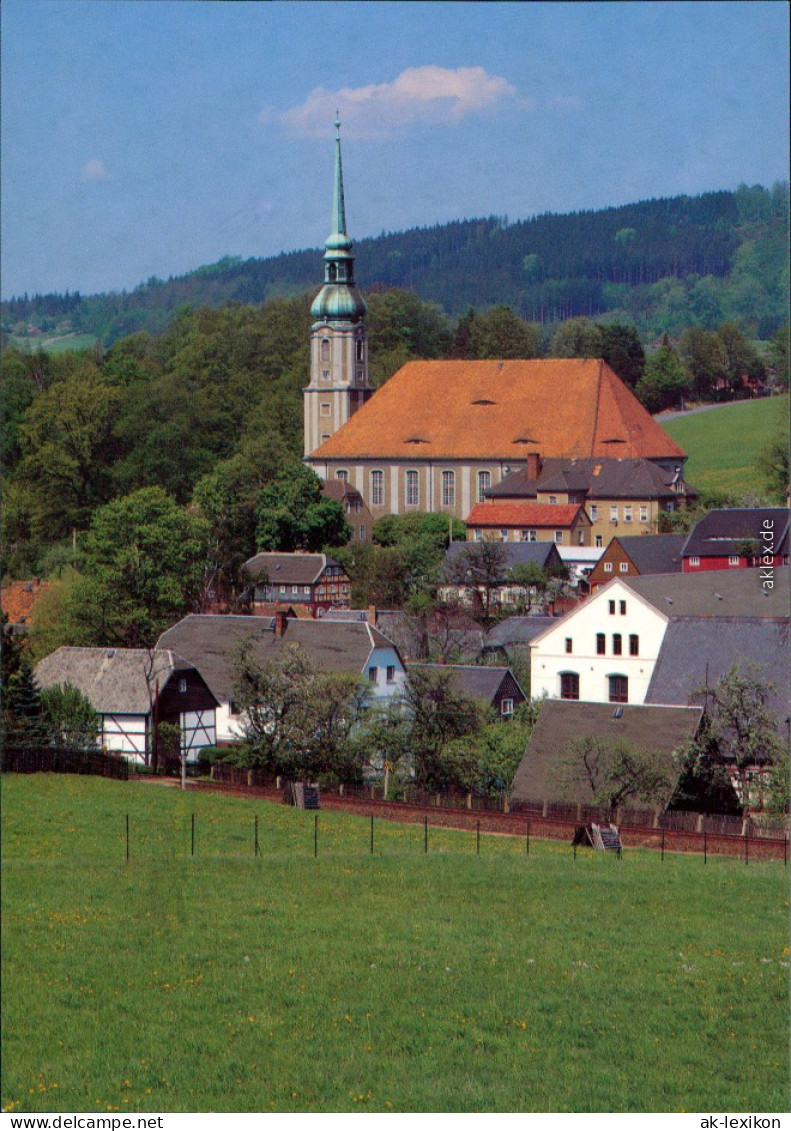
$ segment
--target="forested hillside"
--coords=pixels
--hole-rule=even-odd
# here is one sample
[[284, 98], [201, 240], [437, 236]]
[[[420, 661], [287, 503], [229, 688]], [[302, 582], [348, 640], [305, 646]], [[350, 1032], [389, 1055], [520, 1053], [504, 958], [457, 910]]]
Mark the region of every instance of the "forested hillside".
[[[549, 214], [513, 222], [501, 217], [467, 220], [357, 241], [358, 278], [366, 295], [386, 288], [404, 288], [441, 307], [450, 317], [505, 304], [524, 319], [545, 325], [580, 316], [607, 316], [634, 324], [644, 342], [664, 334], [679, 335], [689, 324], [712, 330], [724, 321], [735, 321], [750, 337], [768, 339], [785, 318], [788, 289], [788, 185], [777, 184], [770, 190], [758, 186], [644, 202], [601, 210], [564, 215]], [[90, 296], [77, 294], [24, 296], [4, 301], [0, 309], [4, 334], [35, 341], [38, 332], [91, 333], [107, 347], [120, 337], [140, 330], [156, 334], [165, 329], [182, 306], [218, 306], [229, 301], [257, 305], [272, 297], [293, 296], [315, 290], [322, 277], [321, 250], [313, 249], [262, 259], [225, 259], [178, 278], [150, 280], [130, 292]]]

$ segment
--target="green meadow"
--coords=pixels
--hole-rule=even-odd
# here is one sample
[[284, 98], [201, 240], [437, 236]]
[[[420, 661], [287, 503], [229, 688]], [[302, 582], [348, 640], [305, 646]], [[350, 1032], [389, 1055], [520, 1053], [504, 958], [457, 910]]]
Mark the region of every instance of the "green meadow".
[[[375, 821], [373, 854], [368, 819], [321, 811], [314, 857], [314, 815], [261, 801], [89, 778], [3, 775], [3, 1110], [18, 1112], [333, 1112], [787, 1111], [788, 1102], [788, 873], [781, 862], [745, 863], [730, 859], [627, 851], [621, 859], [531, 839], [482, 835], [478, 855], [475, 833], [430, 830], [426, 853], [423, 827]], [[260, 855], [253, 855], [256, 815]]]
[[738, 498], [748, 493], [765, 496], [767, 488], [758, 467], [759, 454], [764, 445], [777, 434], [788, 435], [789, 396], [775, 396], [723, 405], [701, 412], [660, 422], [665, 430], [688, 454], [685, 470], [685, 479], [699, 490], [710, 492], [731, 492]]

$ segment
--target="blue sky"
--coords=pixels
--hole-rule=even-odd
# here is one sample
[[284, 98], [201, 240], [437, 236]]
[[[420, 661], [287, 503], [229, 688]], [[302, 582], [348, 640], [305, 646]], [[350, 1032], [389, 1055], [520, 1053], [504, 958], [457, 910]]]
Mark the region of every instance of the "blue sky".
[[478, 215], [506, 215], [512, 220], [547, 211], [562, 212], [759, 182], [768, 185], [788, 176], [788, 8], [784, 0], [574, 3], [341, 2], [229, 2], [180, 0], [2, 0], [2, 289], [5, 297], [26, 292], [128, 290], [153, 275], [168, 278], [228, 255], [261, 256], [322, 244], [329, 230], [334, 109], [341, 109], [348, 227], [353, 238]]

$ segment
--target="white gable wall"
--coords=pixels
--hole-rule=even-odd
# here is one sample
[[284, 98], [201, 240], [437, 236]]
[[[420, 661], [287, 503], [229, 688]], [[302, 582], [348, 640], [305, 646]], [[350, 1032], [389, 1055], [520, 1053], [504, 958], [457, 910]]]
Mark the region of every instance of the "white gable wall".
[[[531, 697], [561, 698], [561, 673], [576, 673], [579, 678], [579, 700], [593, 702], [610, 702], [610, 675], [620, 675], [628, 678], [628, 703], [643, 704], [669, 620], [637, 595], [623, 582], [615, 580], [600, 589], [570, 613], [535, 639], [531, 645]], [[604, 634], [605, 655], [597, 654], [597, 634]], [[638, 639], [638, 655], [630, 655], [630, 638], [634, 634]], [[615, 655], [613, 638], [617, 634], [621, 639], [621, 655]], [[571, 652], [567, 651], [566, 639], [571, 639]], [[609, 611], [614, 601], [614, 612]]]

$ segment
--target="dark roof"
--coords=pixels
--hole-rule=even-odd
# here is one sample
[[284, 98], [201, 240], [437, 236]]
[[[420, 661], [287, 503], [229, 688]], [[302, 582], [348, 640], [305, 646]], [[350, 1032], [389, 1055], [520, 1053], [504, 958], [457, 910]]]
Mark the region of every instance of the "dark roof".
[[251, 578], [261, 577], [272, 584], [310, 584], [316, 582], [325, 568], [330, 565], [339, 565], [324, 554], [261, 552], [244, 563], [243, 572]]
[[657, 534], [655, 535], [627, 536], [617, 536], [611, 540], [610, 547], [615, 541], [619, 544], [641, 575], [648, 574], [680, 573], [682, 567], [681, 552], [686, 536], [682, 534]]
[[692, 702], [702, 703], [702, 698], [696, 694], [704, 685], [713, 686], [735, 665], [755, 667], [758, 678], [773, 685], [767, 705], [783, 726], [791, 711], [791, 654], [789, 650], [789, 618], [755, 618], [734, 616], [716, 618], [677, 617], [668, 624], [645, 700], [650, 703], [684, 705]]
[[394, 642], [402, 656], [415, 660], [426, 659], [435, 655], [438, 647], [442, 647], [456, 659], [473, 660], [480, 654], [484, 635], [480, 625], [463, 611], [453, 610], [422, 617], [402, 611], [380, 611], [377, 615], [377, 622], [388, 638]]
[[234, 658], [237, 647], [248, 639], [259, 662], [279, 659], [286, 644], [296, 644], [303, 648], [312, 664], [324, 671], [364, 675], [371, 652], [375, 647], [394, 648], [393, 643], [378, 630], [365, 623], [316, 620], [288, 620], [284, 636], [276, 637], [271, 619], [250, 616], [189, 615], [162, 634], [157, 646], [176, 648], [197, 667], [216, 696], [225, 700], [232, 699]]
[[[524, 468], [512, 473], [486, 492], [486, 498], [534, 498], [538, 491], [587, 491], [589, 498], [676, 498], [678, 493], [672, 488], [678, 474], [644, 458], [562, 460], [557, 458], [546, 458], [537, 479], [528, 479]], [[685, 483], [685, 496], [696, 497], [698, 492]]]
[[711, 570], [698, 573], [686, 573], [664, 574], [630, 577], [621, 582], [669, 617], [691, 616], [720, 618], [725, 616], [780, 617], [787, 615], [791, 593], [789, 582], [790, 567], [775, 567], [773, 571], [773, 588], [764, 588], [760, 569]]
[[558, 622], [557, 618], [545, 616], [514, 616], [504, 619], [485, 634], [484, 648], [492, 648], [499, 647], [505, 649], [515, 646], [526, 646], [540, 633]]
[[569, 743], [587, 735], [610, 740], [625, 739], [644, 750], [656, 752], [658, 766], [665, 771], [669, 783], [668, 800], [679, 774], [679, 768], [673, 757], [673, 751], [683, 748], [696, 732], [702, 712], [701, 707], [674, 707], [650, 705], [619, 705], [548, 699], [542, 705], [524, 756], [515, 774], [512, 799], [525, 801], [564, 800], [590, 805], [593, 799], [588, 787], [580, 782], [571, 787], [564, 769]]
[[[541, 568], [562, 567], [563, 563], [555, 543], [550, 541], [544, 542], [498, 543], [504, 553], [504, 567], [506, 571], [519, 564], [534, 563]], [[447, 549], [444, 564], [446, 569], [456, 563], [459, 556], [481, 544], [474, 542], [452, 542]], [[506, 580], [504, 575], [502, 581]]]
[[[103, 714], [122, 714], [145, 715], [150, 711], [149, 684], [146, 679], [146, 669], [152, 658], [146, 649], [128, 649], [73, 647], [61, 647], [38, 663], [35, 674], [41, 689], [70, 683], [88, 698], [96, 711]], [[148, 677], [153, 681], [158, 681], [161, 691], [175, 671], [192, 671], [195, 666], [169, 649], [159, 649], [153, 653], [153, 664]]]
[[[788, 553], [789, 537], [789, 510], [781, 507], [767, 508], [729, 508], [710, 511], [702, 517], [688, 535], [682, 551], [684, 558], [692, 555], [702, 557], [731, 555], [737, 553], [737, 543], [752, 539], [762, 548], [772, 546], [774, 554]], [[762, 533], [765, 529], [771, 530], [773, 537], [771, 542], [763, 540]], [[765, 528], [764, 523], [771, 524]]]
[[510, 668], [482, 665], [407, 664], [407, 670], [434, 671], [450, 673], [452, 684], [456, 690], [474, 698], [481, 699], [488, 703], [493, 703], [504, 681], [510, 676], [517, 688], [522, 691]]

